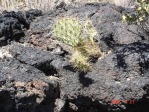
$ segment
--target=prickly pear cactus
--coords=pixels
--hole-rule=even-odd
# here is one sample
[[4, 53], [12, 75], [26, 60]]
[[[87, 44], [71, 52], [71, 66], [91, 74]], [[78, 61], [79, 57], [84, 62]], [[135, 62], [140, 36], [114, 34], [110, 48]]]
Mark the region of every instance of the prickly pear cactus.
[[90, 57], [98, 57], [101, 55], [101, 51], [100, 50], [94, 41], [93, 37], [97, 35], [97, 31], [96, 30], [93, 26], [91, 21], [89, 20], [85, 21], [85, 24], [81, 24], [83, 23], [76, 18], [70, 18], [66, 17], [58, 20], [58, 22], [54, 25], [53, 32], [53, 36], [64, 42], [64, 43], [69, 45], [73, 47], [74, 51], [71, 57], [70, 58], [70, 62], [73, 64], [74, 68], [77, 68], [82, 71], [85, 72], [89, 71], [91, 68], [89, 61]]
[[93, 26], [91, 20], [87, 20], [85, 23], [84, 30], [86, 39], [88, 39], [92, 44], [94, 42], [93, 38], [97, 35], [97, 31], [96, 30]]
[[83, 30], [83, 26], [82, 25], [77, 18], [64, 18], [60, 19], [54, 26], [53, 31], [54, 36], [58, 38], [58, 39], [63, 41], [65, 43], [69, 45], [74, 47], [78, 45], [77, 44], [81, 41], [79, 40], [83, 39], [83, 35], [82, 34]]

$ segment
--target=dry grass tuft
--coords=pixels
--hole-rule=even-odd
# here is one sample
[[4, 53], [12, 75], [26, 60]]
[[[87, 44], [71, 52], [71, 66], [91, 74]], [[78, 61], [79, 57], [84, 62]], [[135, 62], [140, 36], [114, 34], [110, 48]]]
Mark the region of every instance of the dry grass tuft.
[[64, 1], [68, 4], [72, 3], [71, 2], [71, 0], [0, 0], [0, 11], [6, 10], [10, 11], [13, 10], [32, 9], [30, 8], [34, 9], [34, 8], [46, 11], [49, 10], [50, 10], [59, 3], [59, 2]]
[[5, 10], [11, 11], [12, 10], [22, 10], [26, 9], [24, 10], [31, 9], [35, 9], [35, 8], [37, 9], [44, 10], [44, 11], [52, 9], [58, 2], [58, 0], [0, 0], [0, 11]]
[[102, 56], [102, 53], [100, 49], [98, 44], [94, 42], [92, 43], [89, 41], [85, 41], [87, 42], [82, 42], [79, 47], [79, 44], [76, 48], [76, 50], [80, 51], [83, 55], [87, 57], [94, 58]]
[[35, 8], [46, 11], [49, 10], [53, 9], [53, 7], [54, 7], [58, 4], [63, 1], [67, 4], [72, 4], [77, 2], [81, 3], [85, 3], [100, 2], [100, 3], [103, 2], [114, 3], [119, 6], [129, 7], [137, 0], [0, 0], [0, 11], [6, 10], [10, 11], [11, 10], [25, 10], [33, 8], [33, 9]]
[[113, 2], [116, 6], [120, 6], [124, 7], [129, 8], [134, 5], [134, 4], [136, 0], [113, 0]]
[[70, 58], [70, 62], [73, 66], [74, 68], [84, 72], [86, 72], [92, 69], [91, 68], [89, 61], [88, 63], [88, 57], [83, 56], [79, 51], [75, 50], [71, 57]]

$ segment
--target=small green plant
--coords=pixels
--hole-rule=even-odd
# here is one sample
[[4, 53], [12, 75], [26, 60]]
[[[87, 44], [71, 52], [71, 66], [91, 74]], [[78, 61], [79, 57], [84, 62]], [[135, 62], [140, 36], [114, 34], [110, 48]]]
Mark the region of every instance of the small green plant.
[[73, 47], [77, 46], [78, 43], [79, 45], [80, 40], [83, 40], [82, 31], [83, 33], [83, 27], [81, 23], [80, 23], [78, 19], [74, 18], [63, 18], [59, 20], [54, 26], [53, 32], [54, 36], [58, 38], [60, 40], [69, 45]]
[[123, 21], [125, 21], [129, 23], [130, 24], [135, 23], [133, 24], [141, 25], [145, 30], [146, 28], [144, 27], [148, 27], [146, 25], [146, 23], [149, 23], [149, 0], [137, 0], [140, 5], [135, 9], [135, 14], [130, 15], [128, 14], [123, 15], [122, 17]]
[[71, 57], [70, 61], [74, 66], [76, 68], [80, 69], [80, 70], [85, 72], [89, 70], [90, 70], [90, 68], [89, 59], [92, 57], [99, 57], [101, 54], [101, 52], [98, 46], [94, 41], [94, 37], [97, 35], [97, 31], [96, 30], [93, 26], [91, 21], [89, 20], [86, 21], [84, 26], [78, 18], [74, 18], [66, 17], [67, 18], [62, 18], [57, 22], [56, 23], [53, 28], [53, 36], [62, 41], [66, 44], [70, 45], [74, 50], [74, 52]]

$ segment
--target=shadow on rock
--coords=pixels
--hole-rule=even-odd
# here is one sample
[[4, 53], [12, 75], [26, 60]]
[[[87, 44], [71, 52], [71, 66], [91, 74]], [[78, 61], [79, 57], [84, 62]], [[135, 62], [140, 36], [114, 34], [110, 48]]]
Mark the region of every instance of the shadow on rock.
[[90, 78], [84, 76], [86, 75], [86, 74], [82, 72], [82, 73], [79, 74], [79, 80], [81, 84], [85, 87], [87, 87], [93, 83], [95, 81]]
[[131, 61], [130, 59], [130, 62], [128, 62], [128, 59], [126, 63], [126, 59], [129, 55], [133, 55], [135, 59], [136, 58], [137, 58], [138, 64], [140, 67], [140, 75], [145, 73], [148, 70], [149, 66], [149, 60], [146, 53], [148, 53], [149, 51], [149, 44], [147, 43], [143, 43], [143, 44], [140, 42], [137, 42], [130, 44], [123, 48], [117, 51], [116, 52], [117, 67], [120, 68], [122, 68], [124, 71], [128, 69], [126, 68], [130, 69], [127, 67], [129, 67], [131, 66], [126, 64], [132, 64], [130, 63]]
[[93, 101], [91, 98], [83, 96], [78, 96], [77, 99], [69, 100], [71, 101], [68, 100], [66, 104], [66, 110], [63, 112], [106, 112], [107, 111], [106, 108], [97, 101]]

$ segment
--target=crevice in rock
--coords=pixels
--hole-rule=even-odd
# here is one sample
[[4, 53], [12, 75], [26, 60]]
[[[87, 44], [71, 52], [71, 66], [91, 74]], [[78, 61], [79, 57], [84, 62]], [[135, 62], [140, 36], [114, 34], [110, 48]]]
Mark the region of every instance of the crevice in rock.
[[116, 44], [116, 43], [113, 37], [114, 35], [115, 34], [111, 33], [109, 34], [108, 34], [102, 37], [101, 40], [102, 41], [107, 45], [105, 46], [109, 46], [108, 47], [113, 49]]
[[94, 63], [98, 62], [98, 58], [100, 57], [95, 57], [91, 58], [90, 62], [94, 64]]
[[144, 74], [149, 68], [149, 63], [148, 59], [146, 59], [144, 55], [141, 54], [141, 59], [139, 59], [140, 73], [141, 75], [145, 75]]
[[66, 107], [64, 111], [65, 112], [107, 112], [107, 110], [104, 105], [101, 104], [97, 101], [92, 101], [92, 99], [88, 97], [80, 96], [77, 97], [79, 98], [69, 101], [71, 100], [67, 100], [66, 103]]
[[143, 35], [133, 32], [132, 30], [128, 29], [127, 28], [128, 31], [138, 36], [143, 40], [145, 40], [145, 34], [141, 34]]
[[[46, 76], [55, 76], [59, 73], [58, 72], [55, 67], [51, 65], [51, 63], [52, 61], [49, 62], [41, 63], [38, 65], [34, 64], [36, 65], [30, 65], [32, 66], [43, 72]], [[20, 63], [24, 64], [28, 64], [26, 62], [19, 60], [16, 58], [14, 59], [17, 59]]]
[[37, 68], [43, 72], [44, 72], [46, 76], [56, 76], [54, 75], [58, 74], [58, 72], [55, 67], [51, 66], [53, 65], [48, 65], [47, 67], [47, 63], [46, 63], [39, 65]]
[[9, 111], [14, 112], [15, 112], [15, 106], [16, 108], [14, 99], [12, 99], [10, 93], [7, 91], [1, 91], [0, 94], [0, 102], [4, 102], [2, 103], [0, 103], [0, 111], [3, 112], [11, 112]]
[[60, 54], [60, 56], [65, 57], [69, 54], [67, 51], [63, 50], [63, 53]]
[[55, 87], [53, 91], [52, 92], [50, 88], [49, 91], [46, 92], [46, 98], [41, 102], [39, 106], [38, 105], [34, 112], [56, 112], [54, 110], [56, 105], [55, 104], [57, 98], [60, 98], [60, 89], [58, 85], [56, 88]]
[[5, 45], [10, 44], [11, 41], [15, 41], [19, 42], [20, 39], [25, 36], [25, 30], [29, 29], [30, 25], [30, 24], [33, 20], [34, 18], [35, 20], [35, 17], [43, 15], [41, 14], [43, 13], [39, 10], [35, 9], [31, 9], [31, 10], [24, 12], [24, 15], [23, 13], [19, 11], [20, 12], [10, 11], [12, 12], [7, 12], [6, 10], [1, 13], [3, 14], [0, 14], [0, 45], [1, 43], [0, 47]]

